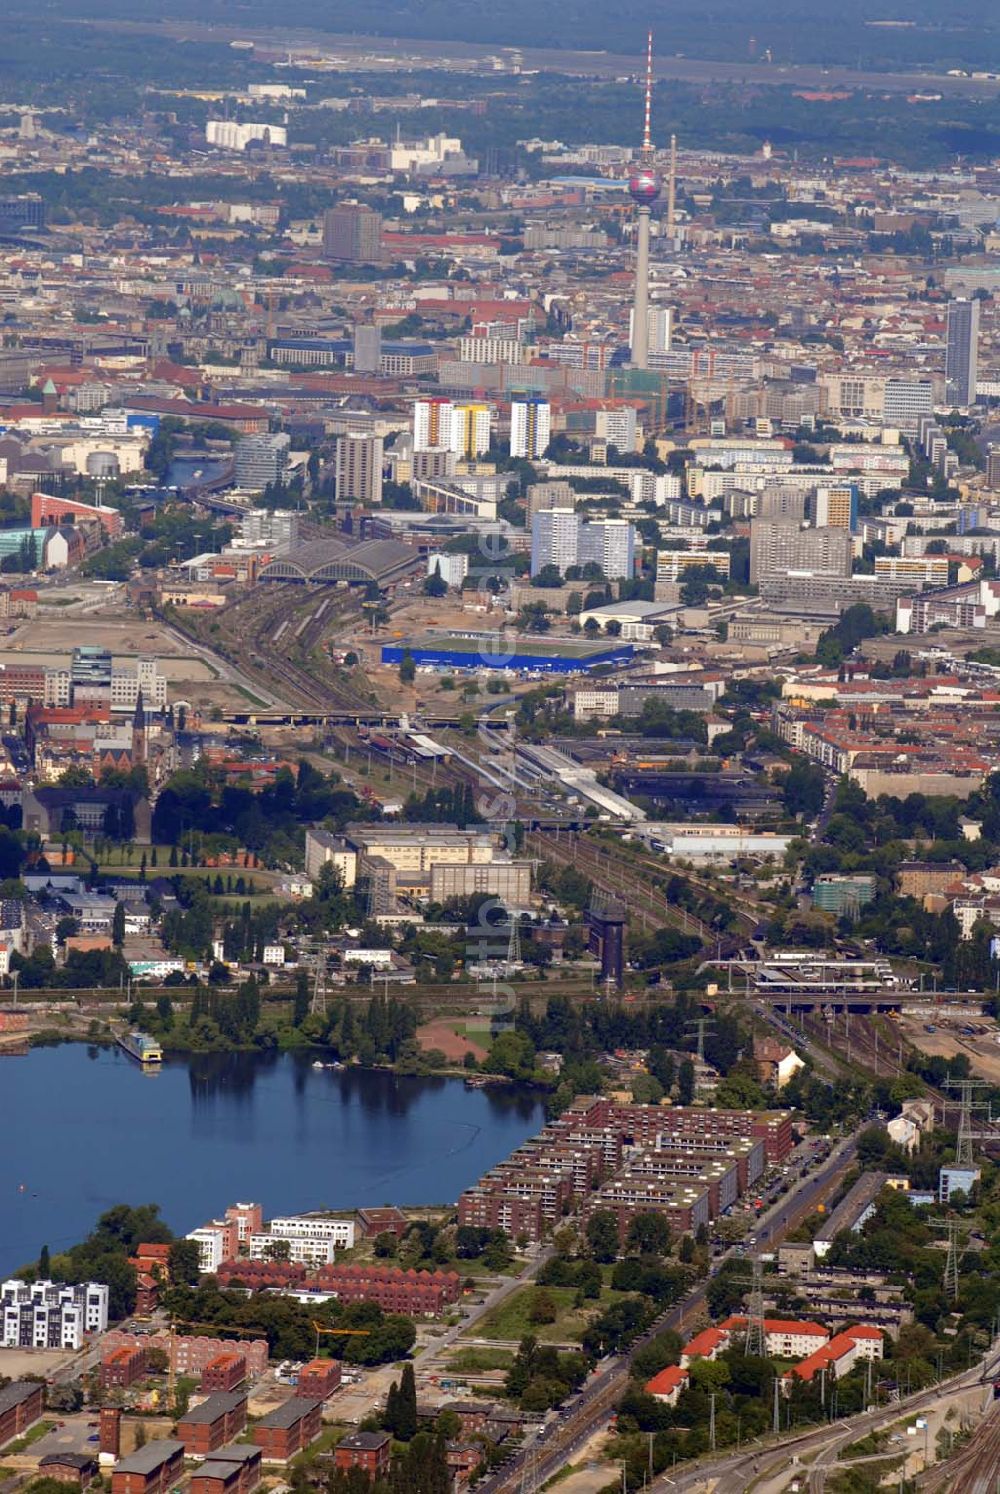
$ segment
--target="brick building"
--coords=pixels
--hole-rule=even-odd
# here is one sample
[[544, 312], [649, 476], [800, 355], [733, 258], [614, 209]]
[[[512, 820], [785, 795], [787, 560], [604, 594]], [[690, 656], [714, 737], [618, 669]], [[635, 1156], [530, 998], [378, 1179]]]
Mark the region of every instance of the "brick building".
[[0, 1447], [26, 1431], [42, 1416], [44, 1407], [44, 1386], [32, 1381], [18, 1380], [0, 1388]]
[[387, 1432], [356, 1432], [342, 1439], [335, 1449], [335, 1466], [340, 1469], [362, 1468], [373, 1482], [387, 1472], [391, 1458], [391, 1435]]
[[263, 1417], [254, 1425], [252, 1433], [253, 1440], [261, 1449], [265, 1461], [285, 1461], [307, 1447], [319, 1434], [322, 1422], [322, 1401], [295, 1396]]
[[187, 1455], [205, 1457], [235, 1438], [246, 1427], [247, 1413], [247, 1396], [243, 1391], [215, 1392], [199, 1405], [190, 1408], [177, 1423], [177, 1436], [183, 1443]]
[[100, 1407], [99, 1416], [99, 1451], [116, 1459], [120, 1456], [121, 1448], [121, 1426], [122, 1412], [119, 1407]]
[[246, 1358], [240, 1353], [231, 1350], [218, 1355], [208, 1362], [202, 1372], [199, 1389], [204, 1392], [231, 1392], [243, 1383], [247, 1376]]
[[190, 1494], [252, 1494], [261, 1481], [262, 1452], [260, 1448], [251, 1444], [232, 1444], [216, 1450], [198, 1468], [191, 1476]]
[[415, 1313], [438, 1313], [460, 1297], [462, 1288], [459, 1273], [442, 1271], [418, 1271], [372, 1265], [332, 1265], [320, 1267], [315, 1276], [316, 1285], [326, 1291], [333, 1292], [341, 1302], [373, 1301], [386, 1311], [411, 1315]]
[[101, 1363], [100, 1380], [103, 1388], [115, 1388], [124, 1389], [129, 1387], [145, 1376], [147, 1367], [145, 1346], [131, 1347], [123, 1344], [104, 1356]]
[[174, 1439], [161, 1439], [149, 1443], [118, 1462], [112, 1472], [112, 1494], [166, 1494], [181, 1481], [184, 1471], [184, 1447], [182, 1442]]
[[339, 1361], [317, 1358], [305, 1364], [299, 1372], [297, 1383], [297, 1394], [301, 1397], [325, 1400], [338, 1388], [341, 1382], [341, 1366]]
[[376, 1237], [383, 1233], [388, 1233], [400, 1238], [405, 1234], [410, 1222], [402, 1211], [394, 1207], [383, 1207], [379, 1208], [361, 1208], [356, 1211], [356, 1218], [361, 1234], [366, 1238]]
[[[103, 1346], [106, 1352], [125, 1344], [132, 1346], [145, 1345], [147, 1349], [160, 1348], [172, 1358], [174, 1371], [180, 1375], [200, 1377], [209, 1363], [220, 1355], [234, 1350], [234, 1341], [214, 1337], [178, 1336], [173, 1339], [166, 1330], [149, 1335], [138, 1335], [119, 1330], [113, 1330], [104, 1335]], [[268, 1361], [267, 1339], [244, 1339], [239, 1342], [238, 1352], [245, 1358], [249, 1376], [258, 1376], [266, 1370]]]
[[38, 1471], [40, 1477], [52, 1479], [75, 1488], [86, 1489], [99, 1474], [98, 1460], [92, 1454], [83, 1454], [66, 1451], [47, 1454], [39, 1459]]
[[231, 1284], [243, 1285], [251, 1290], [261, 1290], [267, 1288], [284, 1288], [304, 1285], [307, 1273], [305, 1265], [300, 1263], [263, 1261], [241, 1258], [224, 1261], [215, 1274], [221, 1287]]

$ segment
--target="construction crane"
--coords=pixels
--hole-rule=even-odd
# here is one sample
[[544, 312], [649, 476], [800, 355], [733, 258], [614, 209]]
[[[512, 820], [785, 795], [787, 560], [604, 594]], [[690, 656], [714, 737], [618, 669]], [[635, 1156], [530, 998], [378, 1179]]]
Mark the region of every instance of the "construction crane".
[[316, 1357], [319, 1357], [320, 1335], [351, 1336], [369, 1336], [371, 1331], [348, 1328], [339, 1328], [326, 1326], [312, 1319], [312, 1326], [316, 1333]]

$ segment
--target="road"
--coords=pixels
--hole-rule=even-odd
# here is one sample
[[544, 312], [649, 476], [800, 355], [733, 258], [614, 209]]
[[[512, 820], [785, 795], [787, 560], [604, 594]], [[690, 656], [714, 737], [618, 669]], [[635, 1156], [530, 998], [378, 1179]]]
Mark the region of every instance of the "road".
[[527, 1283], [555, 1252], [550, 1247], [540, 1252], [529, 1261], [518, 1274], [506, 1278], [491, 1290], [477, 1307], [459, 1323], [450, 1327], [416, 1354], [413, 1359], [415, 1376], [427, 1375], [430, 1366], [437, 1357], [454, 1346], [460, 1337], [467, 1336], [472, 1326]]
[[[971, 1369], [899, 1401], [828, 1426], [781, 1438], [780, 1447], [761, 1445], [709, 1460], [682, 1472], [661, 1475], [650, 1488], [660, 1494], [691, 1494], [711, 1487], [715, 1494], [746, 1494], [747, 1488], [761, 1486], [768, 1475], [797, 1474], [809, 1494], [821, 1494], [828, 1474], [844, 1466], [836, 1454], [870, 1432], [882, 1429], [956, 1395], [964, 1394], [982, 1381], [985, 1366], [978, 1364]], [[976, 1454], [972, 1455], [979, 1433], [954, 1458], [919, 1483], [920, 1489], [967, 1494], [994, 1494], [1000, 1463], [1000, 1416], [994, 1414], [985, 1424], [989, 1429], [989, 1451], [984, 1440]], [[992, 1482], [967, 1481], [969, 1472], [961, 1460], [969, 1454], [968, 1462], [988, 1469], [997, 1458]], [[810, 1469], [797, 1469], [791, 1458], [816, 1454]], [[992, 1346], [988, 1362], [995, 1363], [996, 1345]]]
[[[604, 1361], [577, 1397], [571, 1399], [540, 1437], [477, 1486], [477, 1494], [505, 1494], [527, 1481], [534, 1490], [559, 1471], [598, 1429], [626, 1388], [629, 1374], [629, 1355]], [[822, 1167], [799, 1187], [795, 1195], [778, 1201], [758, 1219], [754, 1229], [753, 1251], [768, 1250], [813, 1209], [825, 1194], [829, 1194], [838, 1179], [855, 1158], [856, 1142], [851, 1136], [838, 1145]], [[666, 1329], [682, 1330], [686, 1321], [703, 1306], [709, 1281], [719, 1272], [726, 1261], [739, 1258], [740, 1253], [735, 1246], [713, 1261], [709, 1276], [692, 1290], [688, 1297], [659, 1316], [633, 1350]]]

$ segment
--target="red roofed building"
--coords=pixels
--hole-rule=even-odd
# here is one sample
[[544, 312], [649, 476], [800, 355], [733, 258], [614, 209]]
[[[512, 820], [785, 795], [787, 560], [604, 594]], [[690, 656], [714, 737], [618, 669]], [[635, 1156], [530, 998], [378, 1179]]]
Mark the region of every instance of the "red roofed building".
[[870, 1325], [859, 1325], [837, 1335], [786, 1373], [783, 1380], [784, 1391], [787, 1395], [796, 1379], [809, 1384], [817, 1374], [824, 1370], [837, 1379], [849, 1373], [859, 1359], [880, 1360], [883, 1355], [883, 1337], [881, 1331]]
[[[767, 1356], [788, 1359], [802, 1358], [811, 1355], [829, 1340], [829, 1330], [814, 1322], [793, 1320], [764, 1319]], [[733, 1335], [745, 1334], [747, 1329], [747, 1317], [731, 1316], [719, 1326]]]
[[684, 1346], [681, 1356], [681, 1367], [686, 1368], [694, 1359], [702, 1358], [714, 1361], [719, 1355], [727, 1350], [731, 1341], [731, 1334], [724, 1329], [711, 1327], [701, 1331]]
[[676, 1366], [667, 1366], [644, 1385], [645, 1392], [661, 1403], [674, 1406], [683, 1390], [687, 1387], [689, 1376], [687, 1369]]

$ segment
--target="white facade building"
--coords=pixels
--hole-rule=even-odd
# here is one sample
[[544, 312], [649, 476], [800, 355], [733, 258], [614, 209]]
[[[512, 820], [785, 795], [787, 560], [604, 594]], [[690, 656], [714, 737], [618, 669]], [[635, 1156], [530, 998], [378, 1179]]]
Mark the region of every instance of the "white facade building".
[[270, 1231], [254, 1232], [249, 1239], [249, 1255], [251, 1260], [287, 1259], [291, 1263], [312, 1267], [333, 1264], [335, 1259], [335, 1246], [330, 1240], [290, 1237]]
[[133, 713], [141, 690], [145, 710], [163, 710], [167, 703], [167, 679], [160, 672], [156, 658], [138, 657], [133, 668], [122, 668], [116, 665], [112, 666], [110, 704], [112, 712]]
[[207, 1225], [191, 1231], [184, 1238], [197, 1243], [199, 1254], [199, 1271], [203, 1274], [214, 1274], [222, 1264], [226, 1256], [226, 1228]]
[[465, 554], [452, 554], [435, 551], [427, 556], [427, 575], [432, 576], [437, 572], [450, 588], [460, 588], [469, 568], [469, 557]]
[[541, 458], [548, 446], [551, 438], [551, 406], [547, 400], [532, 395], [513, 399], [511, 405], [511, 423], [510, 452], [512, 457], [533, 460]]
[[205, 127], [206, 142], [219, 148], [243, 152], [252, 143], [281, 146], [287, 146], [287, 130], [283, 127], [266, 123], [240, 123], [228, 120], [208, 120]]
[[105, 1284], [91, 1283], [68, 1285], [45, 1280], [28, 1283], [17, 1280], [6, 1280], [0, 1289], [0, 1322], [3, 1331], [0, 1341], [4, 1347], [78, 1349], [82, 1347], [85, 1337], [107, 1331], [109, 1290]]
[[270, 1231], [281, 1238], [327, 1241], [341, 1249], [351, 1249], [355, 1240], [355, 1224], [353, 1219], [345, 1219], [304, 1215], [300, 1216], [284, 1216], [270, 1220]]

